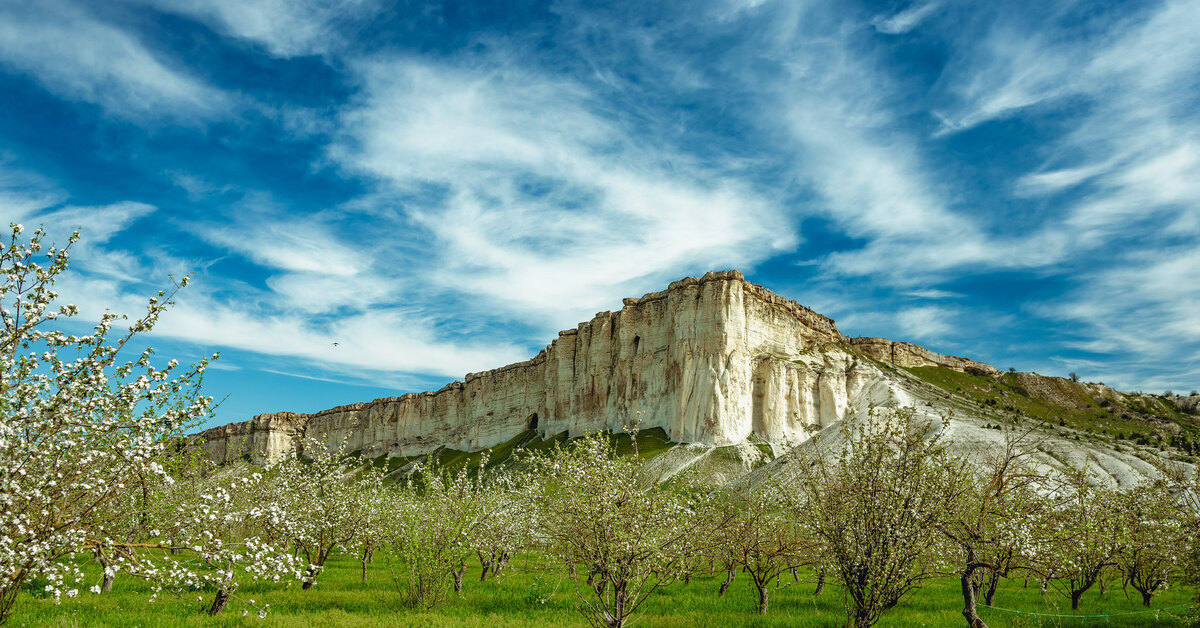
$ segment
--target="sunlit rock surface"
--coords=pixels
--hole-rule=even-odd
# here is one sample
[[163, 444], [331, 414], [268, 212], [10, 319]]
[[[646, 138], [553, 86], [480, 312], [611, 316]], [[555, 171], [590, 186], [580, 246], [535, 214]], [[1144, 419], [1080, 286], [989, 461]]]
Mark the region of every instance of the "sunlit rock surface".
[[673, 441], [718, 447], [745, 443], [751, 436], [775, 447], [799, 444], [816, 431], [870, 405], [911, 401], [894, 376], [879, 367], [881, 363], [903, 366], [943, 366], [966, 372], [996, 374], [994, 367], [964, 358], [941, 355], [915, 345], [874, 338], [847, 338], [838, 331], [833, 320], [747, 281], [735, 270], [675, 281], [665, 290], [626, 300], [619, 311], [602, 313], [559, 336], [531, 360], [468, 376], [438, 390], [337, 407], [313, 414], [276, 413], [208, 430], [201, 434], [213, 459], [221, 463], [247, 454], [258, 463], [280, 458], [301, 435], [315, 436], [332, 445], [348, 440], [348, 449], [368, 456], [421, 454], [442, 446], [470, 452], [500, 444], [531, 428], [544, 435], [620, 429], [635, 420], [644, 428], [661, 427]]

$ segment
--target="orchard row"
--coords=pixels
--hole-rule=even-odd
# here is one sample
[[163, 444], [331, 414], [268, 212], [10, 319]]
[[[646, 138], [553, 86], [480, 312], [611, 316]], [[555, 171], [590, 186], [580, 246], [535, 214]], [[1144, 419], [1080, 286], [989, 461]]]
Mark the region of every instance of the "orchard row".
[[[819, 434], [799, 449], [730, 486], [717, 487], [685, 472], [662, 482], [637, 455], [618, 455], [609, 436], [596, 434], [498, 464], [441, 469], [434, 459], [399, 477], [312, 440], [276, 464], [212, 466], [182, 435], [207, 413], [212, 400], [200, 393], [207, 360], [188, 367], [157, 360], [149, 348], [130, 357], [126, 345], [153, 326], [175, 293], [158, 293], [138, 319], [107, 314], [84, 336], [53, 328], [78, 314], [53, 291], [55, 278], [68, 268], [68, 248], [44, 247], [40, 230], [27, 240], [16, 224], [0, 261], [0, 557], [0, 625], [19, 611], [18, 596], [32, 581], [53, 597], [104, 594], [117, 577], [144, 578], [156, 592], [212, 591], [211, 615], [236, 602], [268, 612], [237, 592], [249, 579], [308, 589], [318, 582], [331, 554], [350, 551], [361, 558], [364, 578], [376, 552], [383, 549], [396, 600], [414, 608], [433, 608], [463, 586], [468, 567], [477, 564], [484, 579], [502, 572], [519, 552], [535, 550], [560, 560], [577, 590], [579, 612], [596, 626], [623, 626], [658, 588], [698, 573], [725, 573], [722, 594], [736, 576], [749, 579], [759, 593], [758, 612], [768, 613], [771, 585], [801, 567], [844, 588], [848, 623], [868, 627], [928, 579], [953, 574], [961, 579], [964, 621], [972, 628], [985, 626], [975, 611], [979, 598], [989, 605], [1002, 578], [1032, 579], [1049, 595], [1062, 594], [1077, 609], [1086, 591], [1113, 574], [1141, 593], [1148, 607], [1156, 594], [1200, 574], [1196, 474], [1164, 463], [1137, 486], [1111, 489], [1084, 469], [1047, 469], [1031, 461], [1039, 445], [1037, 428], [1006, 431], [1005, 445], [986, 458], [970, 460], [951, 455], [928, 420], [907, 409], [880, 409]], [[93, 556], [103, 568], [102, 580], [90, 582], [73, 557]]]

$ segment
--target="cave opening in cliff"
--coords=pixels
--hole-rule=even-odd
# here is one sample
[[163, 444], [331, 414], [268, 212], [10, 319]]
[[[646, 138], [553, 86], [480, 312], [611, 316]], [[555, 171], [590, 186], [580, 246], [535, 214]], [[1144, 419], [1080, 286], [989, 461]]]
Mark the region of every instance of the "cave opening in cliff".
[[640, 342], [640, 336], [635, 336], [633, 340], [633, 352], [636, 356], [639, 346]]
[[538, 427], [538, 415], [535, 411], [531, 416], [528, 423], [528, 430], [536, 430]]

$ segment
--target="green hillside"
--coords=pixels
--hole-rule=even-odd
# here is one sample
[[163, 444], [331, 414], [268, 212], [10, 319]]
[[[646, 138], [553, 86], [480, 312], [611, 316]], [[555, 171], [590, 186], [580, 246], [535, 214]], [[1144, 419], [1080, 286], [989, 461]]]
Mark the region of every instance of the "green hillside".
[[1064, 378], [1043, 376], [1035, 373], [1011, 372], [998, 377], [968, 374], [941, 367], [914, 367], [901, 370], [932, 386], [951, 407], [965, 411], [986, 420], [1012, 421], [1020, 425], [1044, 424], [1048, 428], [1081, 439], [1099, 439], [1110, 443], [1124, 441], [1171, 451], [1191, 459], [1200, 453], [1200, 417], [1184, 412], [1166, 397], [1140, 393], [1122, 393], [1102, 384], [1079, 382]]

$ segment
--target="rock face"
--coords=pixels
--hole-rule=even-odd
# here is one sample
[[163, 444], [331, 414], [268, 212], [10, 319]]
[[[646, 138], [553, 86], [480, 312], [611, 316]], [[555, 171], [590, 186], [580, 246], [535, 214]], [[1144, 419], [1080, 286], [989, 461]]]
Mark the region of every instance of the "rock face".
[[625, 300], [622, 310], [602, 313], [559, 336], [533, 359], [465, 377], [434, 392], [417, 393], [338, 407], [312, 414], [268, 414], [203, 432], [204, 445], [215, 461], [224, 462], [246, 455], [259, 462], [275, 460], [289, 450], [298, 436], [313, 436], [333, 446], [347, 440], [349, 450], [361, 450], [364, 456], [421, 454], [442, 446], [470, 452], [500, 444], [531, 428], [543, 435], [621, 429], [635, 419], [644, 428], [662, 427], [673, 441], [721, 446], [744, 442], [752, 434], [771, 443], [794, 444], [805, 440], [812, 430], [844, 418], [849, 411], [886, 400], [897, 392], [872, 359], [900, 366], [935, 365], [979, 373], [998, 373], [993, 367], [964, 358], [941, 355], [915, 345], [872, 338], [847, 338], [838, 331], [833, 320], [747, 281], [735, 270], [672, 282], [667, 290]]
[[872, 358], [905, 368], [925, 366], [944, 366], [968, 373], [994, 376], [1001, 374], [999, 370], [988, 364], [957, 356], [949, 356], [938, 354], [920, 346], [910, 343], [892, 341], [884, 338], [856, 337], [849, 340], [850, 344]]
[[308, 415], [287, 412], [260, 414], [249, 421], [229, 424], [204, 431], [200, 434], [204, 446], [212, 460], [222, 463], [234, 460], [244, 455], [250, 455], [255, 462], [273, 461], [292, 448], [295, 439], [302, 436], [308, 419]]

